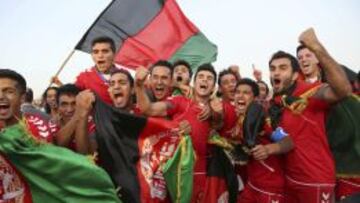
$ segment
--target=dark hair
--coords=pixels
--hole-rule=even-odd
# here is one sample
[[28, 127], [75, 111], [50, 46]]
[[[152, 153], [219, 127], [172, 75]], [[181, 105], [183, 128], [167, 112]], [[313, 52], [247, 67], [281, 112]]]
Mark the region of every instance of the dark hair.
[[[266, 88], [266, 95], [268, 95], [269, 94], [269, 87], [268, 87], [267, 83], [261, 80], [260, 81], [257, 81], [257, 84], [261, 83], [261, 84], [264, 84]], [[261, 88], [259, 87], [259, 88]], [[258, 85], [259, 86], [259, 85]]]
[[24, 94], [26, 91], [26, 81], [24, 77], [20, 74], [12, 70], [8, 69], [0, 69], [0, 78], [7, 78], [13, 80], [17, 82], [16, 88], [19, 90], [20, 94]]
[[113, 39], [109, 37], [105, 36], [100, 36], [102, 37], [95, 38], [91, 43], [91, 47], [94, 47], [95, 44], [102, 43], [108, 43], [110, 46], [111, 49], [115, 54], [116, 50], [115, 43]]
[[173, 66], [173, 70], [175, 70], [175, 67], [178, 66], [182, 65], [186, 67], [188, 69], [190, 80], [191, 78], [193, 73], [191, 67], [191, 66], [187, 61], [183, 60], [178, 60], [174, 62]]
[[68, 83], [70, 84], [66, 84], [58, 88], [56, 96], [56, 100], [57, 104], [59, 104], [59, 100], [60, 96], [65, 95], [77, 96], [80, 91], [80, 90], [76, 85], [72, 84]]
[[234, 72], [229, 69], [224, 69], [226, 70], [222, 70], [219, 74], [218, 81], [218, 85], [221, 86], [221, 81], [222, 77], [228, 74], [230, 74], [234, 76], [236, 80], [237, 81], [238, 81], [238, 77], [237, 76]]
[[162, 66], [168, 68], [170, 70], [170, 74], [172, 77], [173, 70], [173, 66], [169, 61], [163, 60], [159, 60], [153, 64], [150, 68], [149, 71], [150, 69], [150, 75], [152, 75], [153, 69], [158, 66]]
[[50, 114], [51, 112], [50, 106], [47, 104], [46, 100], [47, 94], [49, 90], [55, 90], [57, 93], [58, 89], [59, 88], [52, 86], [50, 87], [48, 87], [44, 92], [42, 95], [42, 99], [44, 103], [45, 101], [45, 107], [44, 105], [45, 111], [47, 114]]
[[239, 85], [246, 85], [250, 86], [255, 97], [257, 97], [259, 94], [259, 87], [257, 83], [253, 80], [249, 78], [242, 78], [244, 79], [240, 79], [237, 84], [236, 87], [237, 89]]
[[300, 44], [296, 49], [296, 53], [298, 56], [299, 51], [308, 47], [304, 46], [306, 45]]
[[285, 58], [289, 59], [291, 63], [291, 67], [293, 72], [298, 72], [300, 69], [298, 61], [294, 56], [290, 54], [283, 51], [279, 51], [275, 53], [274, 53], [269, 61], [270, 62], [268, 64], [270, 68], [272, 61], [278, 59]]
[[120, 73], [126, 75], [130, 84], [131, 87], [135, 86], [134, 85], [134, 79], [130, 73], [130, 72], [124, 69], [113, 69], [110, 73], [111, 77], [116, 74]]
[[205, 63], [207, 64], [203, 64], [199, 66], [195, 74], [195, 78], [196, 78], [199, 72], [202, 71], [208, 71], [212, 73], [214, 77], [214, 83], [216, 82], [217, 78], [217, 74], [214, 68], [210, 63]]
[[34, 102], [33, 101], [33, 92], [31, 88], [27, 88], [25, 94], [25, 102], [30, 103]]

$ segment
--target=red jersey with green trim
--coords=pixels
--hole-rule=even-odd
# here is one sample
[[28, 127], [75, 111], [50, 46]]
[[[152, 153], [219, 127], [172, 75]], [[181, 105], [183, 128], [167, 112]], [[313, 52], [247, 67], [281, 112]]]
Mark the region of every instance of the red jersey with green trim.
[[[309, 183], [326, 183], [331, 184], [335, 183], [335, 167], [334, 162], [327, 140], [325, 128], [325, 116], [329, 107], [328, 103], [322, 100], [312, 97], [308, 98], [307, 106], [299, 115], [286, 108], [285, 107], [280, 122], [280, 126], [287, 132], [294, 142], [294, 149], [286, 155], [285, 171], [287, 176], [294, 180]], [[319, 85], [319, 83], [312, 84], [308, 84], [298, 81], [293, 96], [298, 97], [309, 90]], [[275, 101], [279, 99], [275, 97]]]

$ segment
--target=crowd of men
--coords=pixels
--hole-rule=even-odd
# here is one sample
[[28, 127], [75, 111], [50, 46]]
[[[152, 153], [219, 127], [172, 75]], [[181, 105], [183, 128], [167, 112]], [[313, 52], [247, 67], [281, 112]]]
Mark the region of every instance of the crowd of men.
[[296, 51], [297, 57], [283, 51], [278, 51], [272, 55], [269, 61], [270, 80], [272, 91], [262, 79], [260, 71], [255, 70], [254, 75], [257, 80], [241, 77], [237, 66], [232, 66], [217, 74], [212, 64], [204, 64], [196, 68], [195, 73], [187, 61], [179, 60], [172, 64], [162, 59], [147, 68], [138, 67], [134, 78], [126, 69], [117, 68], [113, 63], [116, 50], [113, 40], [105, 36], [95, 39], [92, 44], [92, 59], [96, 65], [80, 73], [73, 84], [62, 84], [56, 77], [52, 80], [59, 85], [47, 88], [43, 95], [44, 111], [40, 111], [32, 105], [32, 92], [27, 88], [25, 79], [13, 70], [0, 69], [0, 121], [3, 129], [18, 122], [23, 118], [28, 121], [28, 128], [36, 138], [60, 146], [68, 148], [78, 153], [87, 155], [96, 153], [98, 147], [94, 135], [96, 128], [92, 118], [93, 104], [97, 98], [117, 109], [131, 114], [165, 118], [179, 123], [179, 130], [190, 134], [196, 155], [196, 161], [194, 170], [192, 202], [203, 202], [208, 187], [206, 174], [207, 158], [212, 155], [208, 141], [210, 136], [216, 132], [232, 145], [244, 144], [243, 123], [248, 115], [247, 110], [255, 103], [261, 105], [267, 117], [261, 135], [257, 136], [256, 143], [247, 151], [250, 156], [247, 164], [233, 167], [244, 186], [239, 188], [237, 202], [252, 203], [272, 202], [301, 203], [319, 203], [332, 202], [360, 192], [360, 177], [336, 178], [335, 164], [327, 139], [325, 125], [327, 113], [332, 106], [347, 97], [351, 96], [358, 84], [350, 84], [343, 69], [329, 54], [317, 38], [313, 29], [308, 29], [299, 36], [300, 45]]

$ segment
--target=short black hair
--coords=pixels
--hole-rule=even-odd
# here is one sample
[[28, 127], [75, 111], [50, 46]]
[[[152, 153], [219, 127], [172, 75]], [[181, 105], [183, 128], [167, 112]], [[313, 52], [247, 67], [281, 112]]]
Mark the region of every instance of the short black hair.
[[33, 92], [31, 88], [27, 88], [25, 94], [25, 102], [30, 103], [34, 102], [33, 101]]
[[64, 85], [58, 88], [56, 96], [56, 100], [57, 104], [59, 104], [59, 100], [60, 96], [65, 95], [77, 96], [80, 91], [80, 90], [76, 85], [69, 83]]
[[110, 73], [111, 77], [116, 74], [120, 73], [126, 75], [129, 81], [131, 87], [134, 87], [134, 79], [130, 73], [130, 72], [124, 69], [113, 69]]
[[257, 97], [259, 94], [259, 87], [257, 83], [253, 80], [249, 78], [243, 78], [239, 80], [236, 86], [237, 89], [239, 85], [246, 85], [250, 86], [255, 97]]
[[214, 77], [214, 85], [216, 82], [217, 78], [217, 74], [215, 70], [215, 69], [212, 64], [208, 63], [207, 63], [200, 65], [197, 70], [195, 74], [195, 80], [197, 76], [200, 71], [208, 71], [212, 73]]
[[110, 44], [110, 47], [114, 54], [116, 51], [116, 49], [114, 40], [112, 38], [105, 36], [100, 36], [102, 37], [98, 37], [94, 39], [91, 43], [91, 47], [94, 47], [95, 44], [102, 43], [106, 43]]
[[[258, 84], [261, 83], [261, 84], [264, 84], [266, 88], [266, 95], [268, 95], [269, 94], [269, 88], [266, 82], [262, 81], [261, 79], [260, 81], [257, 81]], [[259, 85], [258, 85], [259, 86]], [[260, 88], [260, 87], [259, 88]]]
[[308, 47], [304, 46], [306, 45], [300, 44], [296, 49], [296, 53], [298, 56], [299, 51]]
[[176, 61], [175, 61], [173, 65], [173, 69], [175, 70], [175, 67], [178, 66], [182, 65], [186, 67], [188, 69], [190, 80], [191, 78], [193, 73], [191, 67], [191, 66], [187, 61], [183, 60], [178, 60]]
[[272, 61], [278, 59], [285, 58], [289, 59], [291, 63], [291, 67], [293, 72], [299, 72], [300, 68], [298, 61], [294, 56], [286, 52], [280, 50], [273, 54], [269, 61], [268, 65], [269, 65], [270, 68]]
[[55, 90], [57, 95], [58, 87], [52, 86], [51, 86], [47, 88], [46, 89], [42, 95], [42, 99], [44, 103], [45, 101], [45, 107], [44, 105], [45, 111], [47, 114], [51, 113], [51, 111], [50, 106], [46, 103], [46, 99], [48, 91], [51, 90]]
[[20, 93], [20, 94], [24, 94], [26, 91], [26, 81], [24, 77], [20, 74], [15, 71], [8, 69], [0, 69], [0, 78], [7, 78], [13, 80], [17, 82], [17, 86], [16, 86]]
[[234, 76], [237, 82], [238, 80], [238, 78], [236, 74], [228, 68], [228, 69], [223, 70], [219, 73], [218, 82], [218, 86], [221, 86], [221, 80], [223, 76], [230, 74]]
[[173, 70], [173, 66], [169, 61], [163, 60], [159, 60], [153, 64], [150, 68], [149, 71], [150, 69], [150, 75], [152, 75], [153, 69], [158, 66], [162, 66], [168, 68], [170, 70], [170, 74], [172, 77]]

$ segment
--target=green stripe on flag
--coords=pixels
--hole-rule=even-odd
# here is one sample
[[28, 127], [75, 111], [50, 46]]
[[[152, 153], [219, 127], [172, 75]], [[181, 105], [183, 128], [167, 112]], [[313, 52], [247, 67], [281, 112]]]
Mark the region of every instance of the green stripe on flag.
[[194, 73], [200, 64], [209, 63], [216, 61], [217, 55], [217, 46], [209, 41], [201, 32], [200, 32], [195, 35], [189, 38], [181, 48], [175, 52], [175, 54], [171, 57], [170, 61], [173, 62], [180, 59], [189, 62], [193, 70]]
[[183, 136], [172, 158], [167, 161], [163, 168], [163, 175], [165, 179], [168, 191], [169, 191], [173, 203], [186, 203], [190, 202], [192, 194], [193, 182], [193, 169], [195, 160], [195, 156], [190, 136], [186, 135], [187, 136]]
[[105, 171], [97, 166], [87, 157], [73, 152], [65, 148], [58, 147], [51, 144], [44, 143], [40, 143], [33, 138], [26, 129], [24, 122], [9, 127], [2, 130], [0, 134], [0, 150], [25, 178], [30, 188], [31, 194], [34, 202], [64, 203], [75, 202], [79, 202], [94, 203], [98, 202], [107, 203], [113, 203], [120, 202], [117, 196], [112, 181]]

